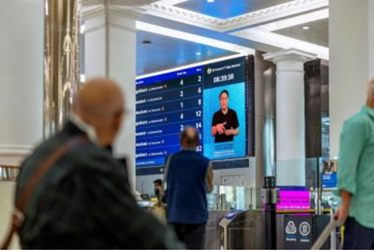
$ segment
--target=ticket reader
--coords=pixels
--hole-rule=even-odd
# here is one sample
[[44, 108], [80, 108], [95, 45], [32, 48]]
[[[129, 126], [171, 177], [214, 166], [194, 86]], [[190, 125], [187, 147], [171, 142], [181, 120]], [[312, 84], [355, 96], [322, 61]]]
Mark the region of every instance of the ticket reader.
[[265, 249], [264, 228], [264, 212], [256, 210], [247, 210], [245, 211], [237, 210], [228, 213], [221, 221], [219, 226], [220, 230], [220, 249], [228, 250], [229, 249]]
[[[278, 215], [281, 221], [277, 231], [279, 239], [277, 249], [294, 250], [309, 250], [316, 241], [322, 232], [331, 220], [331, 216], [327, 215], [299, 214], [287, 214], [283, 215]], [[336, 233], [334, 235], [334, 239], [330, 239], [325, 242], [321, 248], [321, 249], [325, 249], [336, 248], [340, 240], [336, 238], [340, 235]]]

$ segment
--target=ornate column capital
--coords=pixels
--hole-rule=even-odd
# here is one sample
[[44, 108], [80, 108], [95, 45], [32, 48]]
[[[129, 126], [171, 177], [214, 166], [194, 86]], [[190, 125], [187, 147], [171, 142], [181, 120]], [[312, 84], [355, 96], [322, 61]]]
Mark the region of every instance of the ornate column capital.
[[133, 7], [138, 6], [136, 7], [149, 5], [151, 4], [158, 1], [159, 0], [82, 0], [82, 4], [85, 6], [100, 5], [107, 4], [111, 5], [124, 6], [131, 6]]
[[145, 14], [151, 4], [158, 0], [82, 0], [82, 15], [84, 19], [92, 18], [99, 15], [103, 15], [107, 9], [108, 10], [113, 13], [113, 12], [117, 14], [138, 20]]
[[277, 52], [272, 53], [268, 53], [263, 56], [265, 60], [271, 61], [275, 63], [277, 66], [277, 73], [288, 72], [297, 72], [304, 73], [304, 63], [305, 63], [309, 61], [314, 60], [318, 57], [316, 56], [318, 55], [307, 52], [296, 49], [286, 49], [288, 50], [284, 50]]
[[121, 30], [125, 30], [133, 32], [136, 32], [136, 30], [131, 22], [140, 20], [147, 11], [150, 4], [156, 0], [84, 0], [82, 7], [82, 18], [84, 21], [94, 21], [89, 23], [86, 22], [86, 33], [97, 30], [106, 26], [109, 26], [117, 28]]
[[271, 61], [275, 63], [276, 65], [278, 62], [285, 61], [298, 61], [303, 63], [316, 59], [317, 55], [311, 53], [296, 49], [290, 48], [292, 49], [288, 49], [277, 52], [272, 53], [268, 53], [263, 56], [265, 60]]

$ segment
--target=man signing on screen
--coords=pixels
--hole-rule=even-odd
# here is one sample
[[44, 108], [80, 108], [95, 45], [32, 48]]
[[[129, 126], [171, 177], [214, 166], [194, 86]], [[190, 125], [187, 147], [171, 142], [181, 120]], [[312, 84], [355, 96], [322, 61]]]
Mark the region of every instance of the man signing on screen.
[[219, 96], [220, 104], [220, 110], [215, 113], [213, 117], [212, 126], [212, 134], [215, 138], [215, 143], [228, 142], [233, 141], [235, 136], [239, 135], [239, 124], [237, 115], [236, 111], [228, 107], [229, 101], [229, 92], [226, 90], [222, 90]]

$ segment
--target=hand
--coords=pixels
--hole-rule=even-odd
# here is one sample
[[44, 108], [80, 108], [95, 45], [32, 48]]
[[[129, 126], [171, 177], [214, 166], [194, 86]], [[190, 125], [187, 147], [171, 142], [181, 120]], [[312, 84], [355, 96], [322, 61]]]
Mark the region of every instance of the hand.
[[220, 135], [224, 134], [225, 130], [225, 127], [224, 126], [226, 125], [226, 121], [225, 123], [219, 124], [216, 125], [216, 129], [219, 134]]
[[226, 136], [230, 136], [233, 135], [233, 130], [231, 129], [227, 129], [229, 130], [225, 130], [225, 134]]
[[334, 217], [335, 221], [340, 224], [343, 224], [346, 220], [348, 216], [348, 210], [342, 207], [341, 207], [335, 212]]

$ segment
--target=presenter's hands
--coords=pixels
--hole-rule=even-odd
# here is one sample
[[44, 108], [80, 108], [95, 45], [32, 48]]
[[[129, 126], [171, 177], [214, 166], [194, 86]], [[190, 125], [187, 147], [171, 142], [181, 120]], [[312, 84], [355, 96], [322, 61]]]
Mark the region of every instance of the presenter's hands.
[[234, 135], [234, 132], [233, 131], [235, 130], [231, 129], [227, 129], [229, 130], [225, 130], [225, 135], [228, 136]]
[[226, 121], [225, 123], [219, 124], [216, 125], [216, 129], [219, 134], [220, 135], [224, 134], [226, 129], [225, 130]]

